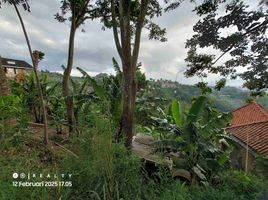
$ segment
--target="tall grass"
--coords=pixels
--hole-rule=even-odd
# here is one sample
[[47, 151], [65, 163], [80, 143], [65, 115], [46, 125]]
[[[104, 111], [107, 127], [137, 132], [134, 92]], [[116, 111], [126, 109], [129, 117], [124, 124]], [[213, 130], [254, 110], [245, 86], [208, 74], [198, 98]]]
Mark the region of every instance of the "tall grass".
[[140, 160], [134, 156], [125, 148], [123, 144], [113, 143], [113, 134], [115, 130], [112, 126], [108, 119], [102, 116], [93, 118], [95, 123], [93, 128], [82, 134], [73, 142], [79, 147], [79, 158], [68, 158], [63, 161], [63, 164], [66, 170], [73, 172], [73, 186], [70, 195], [70, 199], [103, 199], [108, 200], [131, 199], [141, 199], [141, 185], [142, 177], [140, 172], [141, 166]]

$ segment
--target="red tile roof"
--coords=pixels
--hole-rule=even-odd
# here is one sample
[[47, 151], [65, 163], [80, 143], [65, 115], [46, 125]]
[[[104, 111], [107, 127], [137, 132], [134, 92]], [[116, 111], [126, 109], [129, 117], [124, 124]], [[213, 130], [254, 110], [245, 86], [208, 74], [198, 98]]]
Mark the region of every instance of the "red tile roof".
[[233, 118], [230, 123], [232, 127], [233, 126], [244, 125], [252, 123], [264, 121], [268, 120], [268, 110], [263, 107], [259, 104], [254, 101], [250, 103], [237, 109], [232, 112], [233, 116]]
[[246, 125], [230, 127], [226, 130], [231, 133], [233, 136], [241, 141], [246, 145], [248, 140], [248, 145], [254, 150], [264, 155], [268, 156], [268, 119], [267, 121], [254, 123]]
[[226, 130], [231, 133], [234, 137], [238, 139], [245, 144], [248, 142], [249, 147], [258, 152], [268, 156], [268, 110], [255, 102], [250, 103], [237, 109], [232, 112], [233, 116], [230, 125]]

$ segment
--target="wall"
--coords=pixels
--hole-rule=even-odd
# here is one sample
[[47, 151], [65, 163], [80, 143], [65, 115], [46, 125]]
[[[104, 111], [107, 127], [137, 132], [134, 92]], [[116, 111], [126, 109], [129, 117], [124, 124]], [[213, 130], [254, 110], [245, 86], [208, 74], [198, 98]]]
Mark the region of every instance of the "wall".
[[[231, 154], [231, 166], [235, 168], [245, 170], [246, 156], [246, 148], [240, 145], [241, 144], [236, 144], [232, 153]], [[254, 169], [253, 164], [255, 159], [252, 151], [250, 150], [249, 149], [248, 156], [248, 171], [253, 171]]]
[[6, 77], [9, 78], [13, 78], [18, 75], [22, 76], [20, 75], [25, 74], [26, 74], [26, 70], [24, 69], [9, 68], [6, 68], [5, 66]]

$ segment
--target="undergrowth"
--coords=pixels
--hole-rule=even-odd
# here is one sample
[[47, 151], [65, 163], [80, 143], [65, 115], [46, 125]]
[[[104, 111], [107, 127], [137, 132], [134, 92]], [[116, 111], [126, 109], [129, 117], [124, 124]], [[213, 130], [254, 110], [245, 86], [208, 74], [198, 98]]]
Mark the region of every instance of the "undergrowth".
[[[93, 117], [94, 124], [84, 132], [61, 144], [69, 151], [63, 151], [60, 147], [55, 147], [50, 151], [43, 146], [42, 141], [33, 140], [30, 136], [20, 137], [16, 143], [12, 142], [14, 140], [6, 140], [5, 145], [0, 147], [0, 200], [48, 200], [52, 199], [73, 200], [83, 200], [87, 199], [94, 200], [181, 200], [227, 200], [231, 199], [246, 200], [261, 199], [265, 188], [264, 182], [258, 177], [239, 171], [229, 170], [225, 172], [221, 172], [208, 186], [188, 186], [180, 182], [176, 182], [171, 179], [167, 171], [161, 169], [157, 171], [152, 175], [147, 173], [141, 160], [136, 156], [121, 143], [113, 143], [113, 134], [115, 129], [109, 119], [100, 114]], [[11, 183], [15, 180], [12, 176], [14, 172], [21, 173], [39, 173], [48, 174], [61, 173], [72, 174], [72, 187], [14, 187]]]

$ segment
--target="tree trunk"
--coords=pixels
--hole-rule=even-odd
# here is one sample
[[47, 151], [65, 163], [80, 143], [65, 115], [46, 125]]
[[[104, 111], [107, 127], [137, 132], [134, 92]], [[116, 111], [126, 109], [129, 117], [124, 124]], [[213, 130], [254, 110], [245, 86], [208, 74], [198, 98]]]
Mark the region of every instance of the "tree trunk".
[[43, 96], [43, 94], [39, 78], [38, 73], [37, 66], [38, 68], [37, 63], [34, 58], [29, 39], [25, 28], [24, 23], [21, 16], [19, 11], [16, 5], [17, 4], [13, 4], [15, 8], [17, 14], [19, 18], [23, 31], [27, 44], [28, 48], [31, 58], [34, 69], [34, 72], [37, 84], [38, 91], [41, 105], [44, 119], [44, 143], [47, 145], [49, 143], [48, 134], [48, 127], [47, 116], [45, 102]]
[[64, 99], [65, 97], [65, 102], [67, 113], [67, 117], [69, 129], [70, 134], [73, 130], [75, 130], [75, 121], [74, 108], [73, 99], [70, 95], [69, 90], [69, 81], [73, 65], [74, 44], [75, 32], [76, 30], [74, 20], [72, 20], [70, 32], [69, 41], [68, 57], [67, 66], [65, 70], [64, 69], [63, 82], [63, 88], [62, 88]]
[[126, 70], [124, 72], [123, 101], [122, 123], [122, 130], [125, 136], [125, 144], [128, 148], [131, 144], [132, 142], [133, 132], [134, 122], [135, 104], [136, 94], [136, 90], [135, 71], [133, 74], [133, 71], [132, 66], [125, 65]]
[[130, 1], [124, 1], [120, 0], [120, 24], [121, 34], [122, 54], [121, 61], [122, 59], [123, 77], [123, 101], [122, 124], [122, 131], [125, 137], [125, 144], [128, 148], [132, 144], [133, 131], [134, 120], [135, 100], [136, 89], [135, 80], [135, 69], [133, 69], [131, 51], [131, 38], [130, 15]]
[[9, 87], [7, 78], [5, 74], [4, 68], [2, 66], [2, 59], [0, 55], [0, 96], [5, 96], [9, 95]]
[[34, 72], [37, 84], [39, 96], [40, 97], [40, 101], [42, 109], [43, 118], [44, 126], [44, 143], [47, 144], [49, 143], [48, 132], [48, 128], [47, 113], [44, 99], [42, 90], [38, 74], [38, 61], [36, 60], [34, 60]]
[[131, 0], [120, 0], [119, 5], [119, 12], [121, 41], [121, 45], [118, 36], [117, 25], [115, 9], [115, 4], [114, 0], [111, 0], [111, 5], [112, 21], [114, 38], [116, 46], [118, 52], [122, 62], [123, 74], [123, 108], [122, 115], [120, 123], [119, 131], [116, 136], [117, 140], [121, 134], [121, 129], [125, 137], [125, 144], [128, 148], [132, 142], [134, 122], [135, 105], [137, 85], [136, 80], [136, 70], [140, 44], [141, 33], [148, 6], [149, 0], [142, 0], [141, 2], [140, 15], [137, 22], [136, 26], [135, 37], [134, 43], [133, 52], [131, 52], [131, 37], [130, 14], [130, 10]]

